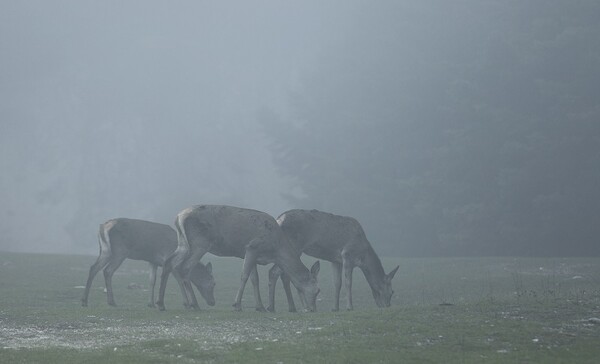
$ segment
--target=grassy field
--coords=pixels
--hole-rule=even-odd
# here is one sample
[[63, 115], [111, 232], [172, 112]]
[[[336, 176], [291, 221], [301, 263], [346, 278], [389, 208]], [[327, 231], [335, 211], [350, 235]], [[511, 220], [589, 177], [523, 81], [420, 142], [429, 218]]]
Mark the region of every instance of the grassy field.
[[[200, 311], [185, 310], [175, 281], [170, 278], [166, 300], [167, 311], [163, 312], [146, 307], [149, 269], [145, 263], [126, 261], [113, 278], [117, 307], [107, 306], [102, 273], [96, 277], [87, 309], [79, 305], [88, 270], [96, 257], [0, 253], [0, 363], [71, 363], [169, 363], [203, 362], [274, 363], [325, 362], [356, 363], [396, 362], [443, 363], [529, 363], [533, 362], [596, 363], [600, 357], [600, 258], [501, 258], [383, 259], [386, 272], [400, 263], [394, 282], [395, 293], [392, 308], [377, 309], [361, 271], [355, 269], [354, 312], [332, 312], [332, 285], [329, 264], [322, 264], [319, 280], [321, 291], [317, 313], [288, 313], [282, 289], [278, 290], [277, 313], [254, 312], [254, 300], [250, 283], [246, 289], [243, 312], [234, 312], [231, 307], [239, 282], [242, 260], [205, 257], [204, 262], [212, 261], [214, 266], [216, 307], [209, 307], [202, 301]], [[266, 267], [260, 270], [263, 301], [267, 300]], [[143, 288], [127, 289], [130, 283], [136, 283]]]

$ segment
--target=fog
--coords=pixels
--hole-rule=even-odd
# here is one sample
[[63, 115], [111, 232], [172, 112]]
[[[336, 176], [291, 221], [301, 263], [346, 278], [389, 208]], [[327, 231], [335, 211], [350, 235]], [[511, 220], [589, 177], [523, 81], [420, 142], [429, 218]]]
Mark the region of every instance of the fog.
[[315, 208], [358, 218], [376, 250], [391, 255], [569, 255], [598, 254], [600, 137], [599, 7], [594, 1], [569, 2], [391, 1], [179, 1], [1, 1], [0, 10], [0, 251], [95, 254], [97, 225], [113, 217], [130, 217], [171, 224], [178, 211], [194, 204], [226, 204], [262, 210], [276, 216], [289, 208]]
[[263, 134], [256, 123], [256, 110], [262, 107], [277, 109], [285, 107], [286, 96], [304, 66], [308, 65], [325, 42], [332, 11], [315, 3], [301, 6], [276, 2], [180, 2], [176, 6], [166, 2], [128, 1], [11, 2], [1, 4], [1, 68], [2, 178], [1, 182], [2, 236], [0, 249], [24, 251], [65, 252], [91, 252], [97, 249], [95, 236], [98, 224], [110, 218], [124, 216], [171, 223], [179, 210], [192, 204], [207, 203], [230, 204], [254, 208], [277, 214], [291, 206], [280, 196], [289, 186], [274, 170]]

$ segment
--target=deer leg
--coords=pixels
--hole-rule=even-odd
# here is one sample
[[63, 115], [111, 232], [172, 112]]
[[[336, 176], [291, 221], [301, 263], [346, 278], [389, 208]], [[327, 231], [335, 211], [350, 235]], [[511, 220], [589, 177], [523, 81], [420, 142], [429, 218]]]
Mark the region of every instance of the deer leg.
[[[162, 270], [161, 279], [159, 290], [159, 297], [157, 303], [159, 310], [163, 311], [165, 310], [164, 301], [164, 297], [166, 289], [166, 285], [168, 280], [169, 275], [174, 271], [179, 268], [186, 258], [188, 256], [189, 250], [180, 246], [166, 259], [166, 260]], [[184, 297], [184, 305], [189, 302], [187, 294]]]
[[289, 285], [290, 281], [289, 278], [278, 265], [274, 265], [269, 271], [269, 306], [266, 311], [275, 312], [275, 289], [278, 278], [281, 277], [284, 288], [288, 302], [289, 312], [296, 312], [296, 309]]
[[180, 273], [179, 269], [175, 269], [170, 273], [172, 273], [176, 280], [180, 289], [181, 295], [182, 293], [183, 303], [184, 307], [189, 308], [190, 304], [189, 299], [187, 295], [186, 288], [185, 288], [182, 276]]
[[[282, 282], [287, 299], [288, 303], [288, 311], [291, 312], [297, 312], [290, 286], [290, 278], [287, 274], [282, 272], [281, 276]], [[302, 301], [303, 295], [298, 291]]]
[[[177, 248], [166, 260], [162, 270], [160, 283], [159, 290], [159, 295], [158, 299], [156, 303], [158, 306], [159, 310], [163, 311], [165, 310], [164, 301], [164, 297], [166, 289], [166, 286], [170, 273], [175, 269], [173, 268], [179, 266], [187, 254], [187, 251]], [[188, 302], [187, 301], [187, 296], [184, 296], [184, 301]]]
[[334, 285], [334, 306], [332, 311], [339, 311], [339, 304], [340, 294], [342, 283], [342, 264], [336, 262], [332, 262], [333, 283]]
[[197, 310], [199, 309], [199, 305], [193, 289], [193, 287], [190, 281], [185, 279], [183, 279], [183, 284], [186, 291], [188, 295], [188, 297], [190, 301], [188, 308], [191, 308]]
[[92, 282], [97, 273], [101, 270], [109, 263], [110, 257], [108, 254], [103, 254], [101, 253], [94, 264], [90, 268], [88, 277], [85, 289], [84, 294], [81, 300], [83, 307], [87, 307], [89, 294]]
[[187, 293], [187, 297], [192, 302], [188, 302], [190, 307], [195, 309], [199, 309], [199, 305], [192, 286], [190, 278], [193, 267], [199, 262], [201, 258], [205, 253], [205, 251], [201, 249], [193, 250], [191, 254], [181, 266], [181, 272], [183, 280], [183, 284], [185, 289]]
[[250, 276], [251, 281], [253, 285], [255, 301], [256, 303], [256, 311], [262, 312], [266, 312], [266, 311], [262, 302], [260, 294], [259, 279], [257, 268], [256, 264], [255, 264]]
[[266, 310], [270, 312], [275, 312], [275, 290], [276, 284], [278, 279], [281, 274], [281, 269], [275, 264], [269, 271], [268, 275], [269, 279], [268, 288], [269, 286], [269, 304]]
[[347, 304], [346, 309], [349, 310], [353, 310], [352, 297], [352, 272], [354, 267], [353, 266], [347, 259], [343, 259], [343, 267], [345, 279], [345, 285], [347, 296]]
[[[161, 275], [161, 279], [159, 289], [159, 295], [158, 299], [156, 303], [158, 306], [159, 310], [163, 311], [165, 310], [164, 301], [164, 296], [168, 277], [172, 269], [169, 263], [169, 259], [167, 261], [163, 267]], [[184, 300], [188, 300], [186, 296], [184, 296]]]
[[112, 284], [112, 277], [114, 273], [125, 259], [125, 257], [120, 258], [111, 260], [109, 264], [105, 267], [103, 272], [104, 274], [105, 282], [107, 293], [107, 301], [110, 306], [116, 306], [113, 295]]
[[236, 295], [235, 302], [233, 305], [235, 311], [241, 311], [242, 309], [241, 305], [241, 301], [246, 283], [252, 272], [252, 271], [256, 269], [256, 254], [254, 251], [247, 249], [244, 260], [242, 273], [241, 278], [241, 284], [239, 289]]
[[148, 305], [148, 307], [155, 307], [154, 301], [154, 297], [156, 280], [157, 269], [157, 265], [155, 264], [150, 263], [151, 270], [150, 273], [150, 299]]

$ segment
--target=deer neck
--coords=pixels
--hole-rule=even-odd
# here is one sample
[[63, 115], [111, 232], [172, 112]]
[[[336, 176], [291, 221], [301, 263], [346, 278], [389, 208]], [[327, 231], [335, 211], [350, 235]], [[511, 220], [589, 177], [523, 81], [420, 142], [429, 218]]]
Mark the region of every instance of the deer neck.
[[301, 286], [310, 280], [310, 271], [304, 265], [300, 259], [299, 255], [294, 251], [287, 250], [279, 252], [277, 258], [276, 263], [289, 277], [293, 284], [297, 287]]
[[379, 288], [382, 284], [384, 280], [386, 275], [380, 260], [379, 258], [372, 248], [370, 247], [367, 252], [360, 266], [371, 289]]

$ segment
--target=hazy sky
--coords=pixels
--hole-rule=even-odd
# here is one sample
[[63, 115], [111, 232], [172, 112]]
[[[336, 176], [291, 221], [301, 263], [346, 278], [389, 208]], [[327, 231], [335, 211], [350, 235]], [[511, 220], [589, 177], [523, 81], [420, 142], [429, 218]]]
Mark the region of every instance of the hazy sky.
[[331, 42], [335, 41], [352, 20], [357, 7], [354, 3], [256, 1], [4, 1], [0, 2], [0, 213], [0, 250], [89, 253], [97, 250], [96, 233], [98, 224], [110, 218], [124, 216], [170, 223], [178, 211], [192, 204], [221, 203], [255, 208], [277, 215], [291, 206], [280, 196], [289, 186], [275, 171], [255, 114], [264, 108], [284, 113], [289, 95]]

